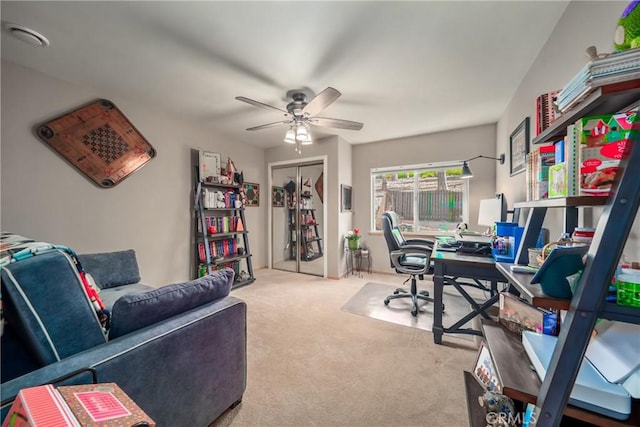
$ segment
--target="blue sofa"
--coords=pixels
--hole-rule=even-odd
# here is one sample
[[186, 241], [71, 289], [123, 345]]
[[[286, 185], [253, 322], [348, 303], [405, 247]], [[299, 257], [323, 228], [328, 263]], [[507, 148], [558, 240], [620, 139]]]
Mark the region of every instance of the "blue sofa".
[[[207, 426], [229, 408], [240, 403], [246, 386], [246, 304], [239, 299], [229, 295], [234, 276], [233, 270], [225, 269], [193, 281], [154, 288], [139, 283], [140, 278], [134, 251], [81, 255], [77, 259], [101, 290], [99, 295], [111, 312], [111, 324], [107, 334], [83, 288], [73, 257], [63, 250], [50, 248], [25, 259], [2, 265], [2, 302], [6, 323], [2, 337], [1, 371], [2, 420], [20, 389], [52, 382], [68, 374], [88, 368], [95, 370], [98, 382], [115, 382], [160, 426]], [[60, 384], [91, 383], [91, 375], [86, 371], [72, 376]]]

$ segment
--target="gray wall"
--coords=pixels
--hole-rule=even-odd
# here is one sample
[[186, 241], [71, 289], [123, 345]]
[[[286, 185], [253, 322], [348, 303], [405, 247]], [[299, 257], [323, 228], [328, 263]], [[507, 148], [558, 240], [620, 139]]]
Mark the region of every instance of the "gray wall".
[[[144, 106], [118, 94], [100, 93], [92, 89], [54, 79], [13, 64], [2, 61], [2, 94], [1, 225], [3, 230], [17, 233], [40, 240], [69, 246], [81, 253], [118, 250], [132, 248], [136, 250], [143, 280], [154, 286], [189, 279], [192, 263], [192, 192], [191, 148], [200, 148], [221, 153], [225, 162], [229, 155], [248, 181], [266, 184], [263, 151], [235, 141], [219, 138], [210, 131], [173, 115]], [[157, 150], [157, 157], [112, 189], [104, 189], [96, 186], [34, 135], [32, 131], [35, 125], [81, 106], [97, 98], [109, 98]], [[258, 268], [266, 265], [264, 224], [265, 202], [258, 208], [247, 208], [247, 225], [254, 264]]]
[[[360, 242], [369, 247], [373, 270], [381, 272], [391, 272], [387, 247], [381, 232], [365, 232], [371, 229], [371, 188], [370, 173], [372, 168], [388, 167], [424, 163], [464, 160], [479, 155], [492, 156], [495, 150], [496, 128], [494, 124], [485, 125], [426, 135], [390, 140], [369, 144], [353, 146], [353, 173], [354, 217], [353, 227], [358, 227], [365, 234]], [[469, 163], [475, 176], [470, 180], [469, 223], [470, 228], [479, 230], [487, 227], [477, 227], [477, 214], [480, 200], [493, 197], [495, 193], [496, 167], [497, 161], [486, 159], [478, 159]], [[498, 168], [509, 167], [506, 163]]]
[[[535, 113], [535, 98], [543, 93], [562, 88], [589, 60], [584, 53], [587, 46], [594, 45], [602, 53], [613, 51], [613, 39], [618, 20], [628, 1], [601, 2], [571, 2], [554, 31], [533, 64], [498, 123], [497, 132], [496, 152], [508, 152], [509, 135], [526, 116], [531, 117], [533, 130]], [[504, 192], [510, 201], [518, 201], [525, 200], [525, 174], [509, 177], [509, 168], [498, 168], [496, 185], [499, 192]], [[636, 260], [640, 259], [640, 220], [636, 219], [632, 232], [628, 239], [625, 254]], [[562, 231], [562, 210], [550, 209], [544, 226], [550, 228], [551, 239], [557, 239]], [[587, 211], [585, 226], [596, 225], [602, 208], [589, 209]], [[584, 23], [597, 23], [597, 25], [588, 25]], [[591, 215], [595, 222], [588, 220]]]

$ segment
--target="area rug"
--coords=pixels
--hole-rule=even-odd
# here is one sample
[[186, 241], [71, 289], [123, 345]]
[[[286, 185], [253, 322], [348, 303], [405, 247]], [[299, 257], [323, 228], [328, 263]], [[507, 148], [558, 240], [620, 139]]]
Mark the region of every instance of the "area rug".
[[[410, 327], [431, 331], [433, 322], [433, 303], [425, 301], [420, 301], [419, 312], [417, 317], [411, 315], [412, 305], [411, 298], [402, 298], [391, 300], [388, 306], [384, 304], [384, 299], [393, 293], [398, 286], [378, 283], [368, 282], [340, 309], [346, 312]], [[469, 303], [451, 287], [445, 287], [443, 294], [443, 301], [445, 305], [445, 311], [443, 315], [443, 323], [445, 327], [451, 325], [470, 312]], [[427, 289], [433, 297], [433, 282], [421, 281], [418, 286], [419, 292]], [[446, 337], [451, 337], [474, 340], [474, 336], [465, 334], [450, 334]], [[465, 328], [472, 327], [472, 320], [464, 324]], [[403, 287], [408, 289], [408, 285]]]

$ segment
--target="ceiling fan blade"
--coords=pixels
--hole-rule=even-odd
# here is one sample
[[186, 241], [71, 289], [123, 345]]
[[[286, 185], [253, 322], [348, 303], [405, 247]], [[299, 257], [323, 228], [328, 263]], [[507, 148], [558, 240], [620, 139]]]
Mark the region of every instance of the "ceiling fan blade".
[[319, 113], [325, 109], [334, 102], [337, 98], [341, 96], [340, 92], [334, 88], [328, 87], [317, 95], [306, 105], [302, 111], [303, 114], [310, 116], [314, 116]]
[[314, 117], [309, 119], [310, 123], [317, 126], [335, 128], [351, 130], [361, 130], [363, 127], [363, 123], [352, 121], [330, 118]]
[[283, 124], [287, 124], [291, 122], [290, 120], [286, 120], [284, 121], [280, 121], [271, 123], [248, 128], [245, 130], [251, 131], [263, 129]]
[[241, 96], [237, 96], [235, 99], [249, 104], [258, 107], [271, 110], [275, 110], [286, 115], [290, 114], [287, 111], [280, 108], [276, 107], [248, 98]]

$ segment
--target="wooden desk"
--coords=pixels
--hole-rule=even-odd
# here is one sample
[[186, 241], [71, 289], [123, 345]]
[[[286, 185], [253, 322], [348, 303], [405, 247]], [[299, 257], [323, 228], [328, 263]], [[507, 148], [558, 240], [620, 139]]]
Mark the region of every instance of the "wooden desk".
[[[431, 259], [434, 264], [434, 317], [432, 329], [435, 344], [441, 344], [443, 333], [449, 333], [468, 334], [482, 336], [482, 331], [469, 328], [460, 328], [467, 322], [480, 314], [487, 319], [491, 318], [485, 311], [498, 301], [499, 295], [497, 282], [507, 282], [504, 276], [497, 270], [495, 261], [492, 257], [471, 255], [439, 250], [435, 244]], [[445, 284], [454, 286], [472, 307], [472, 311], [449, 327], [444, 327], [442, 323], [443, 303], [443, 289]], [[469, 286], [490, 292], [491, 297], [481, 304], [477, 303], [465, 290], [462, 286]], [[491, 281], [491, 287], [486, 287], [479, 280]], [[462, 278], [466, 278], [472, 281], [458, 281]]]

